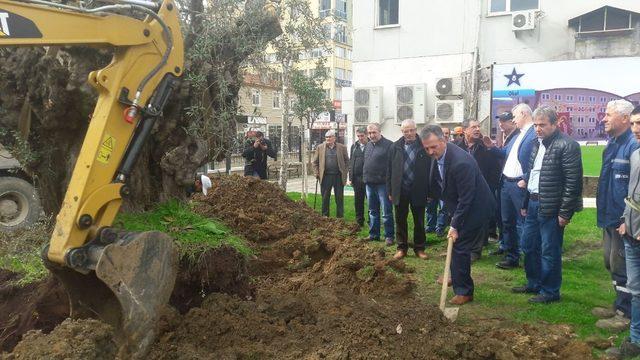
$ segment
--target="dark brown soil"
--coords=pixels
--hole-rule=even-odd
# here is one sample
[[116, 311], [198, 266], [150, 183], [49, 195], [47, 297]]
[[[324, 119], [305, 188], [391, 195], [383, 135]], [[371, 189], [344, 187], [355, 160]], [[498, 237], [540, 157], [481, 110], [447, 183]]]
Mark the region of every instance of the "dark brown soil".
[[48, 332], [65, 319], [69, 313], [67, 296], [61, 285], [53, 277], [38, 283], [29, 284], [23, 287], [14, 284], [13, 280], [16, 280], [16, 274], [0, 269], [0, 351], [9, 351], [16, 345], [24, 333], [30, 330], [36, 329]]
[[[355, 238], [356, 228], [339, 220], [322, 218], [304, 205], [290, 200], [273, 185], [253, 179], [233, 176], [215, 179], [213, 191], [197, 207], [198, 212], [220, 219], [255, 243], [260, 253], [247, 265], [255, 287], [247, 294], [243, 261], [227, 253], [213, 271], [217, 272], [231, 268], [233, 276], [222, 276], [224, 286], [202, 287], [197, 277], [211, 272], [198, 271], [186, 277], [200, 292], [182, 291], [184, 308], [167, 310], [162, 317], [160, 335], [149, 356], [154, 359], [461, 359], [585, 359], [592, 357], [590, 346], [574, 340], [569, 327], [542, 325], [538, 327], [507, 324], [497, 321], [483, 321], [465, 326], [449, 323], [435, 305], [427, 304], [415, 296], [412, 270], [402, 262], [387, 258], [383, 251], [374, 250]], [[12, 357], [26, 358], [49, 354], [32, 352], [30, 344], [60, 344], [66, 342], [67, 332], [32, 335], [15, 348]], [[190, 306], [197, 304], [205, 294], [203, 302], [185, 312]], [[223, 291], [207, 295], [208, 290]]]
[[200, 306], [205, 295], [217, 292], [233, 294], [242, 298], [253, 297], [254, 289], [249, 280], [246, 258], [231, 247], [220, 247], [200, 254], [194, 265], [190, 259], [182, 259], [175, 286], [169, 303], [182, 313], [186, 313], [190, 308]]

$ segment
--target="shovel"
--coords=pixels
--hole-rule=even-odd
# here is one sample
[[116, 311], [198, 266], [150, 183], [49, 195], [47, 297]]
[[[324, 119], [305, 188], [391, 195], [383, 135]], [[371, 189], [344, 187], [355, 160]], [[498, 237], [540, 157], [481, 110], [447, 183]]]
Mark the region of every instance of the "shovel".
[[440, 299], [440, 309], [443, 313], [446, 318], [453, 322], [457, 319], [459, 308], [455, 307], [446, 308], [445, 306], [447, 294], [449, 277], [450, 275], [450, 268], [453, 246], [453, 238], [448, 236], [448, 242], [446, 259], [443, 274], [443, 278], [441, 294]]

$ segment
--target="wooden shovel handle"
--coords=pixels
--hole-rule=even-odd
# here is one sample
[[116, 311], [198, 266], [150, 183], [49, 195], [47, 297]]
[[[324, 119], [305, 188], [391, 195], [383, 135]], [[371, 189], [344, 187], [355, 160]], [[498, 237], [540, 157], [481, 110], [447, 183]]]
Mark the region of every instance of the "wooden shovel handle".
[[450, 271], [449, 273], [450, 267], [452, 254], [453, 244], [453, 238], [449, 237], [448, 238], [447, 252], [446, 259], [443, 273], [442, 282], [442, 287], [440, 299], [440, 308], [444, 313], [447, 294], [448, 285], [449, 277]]

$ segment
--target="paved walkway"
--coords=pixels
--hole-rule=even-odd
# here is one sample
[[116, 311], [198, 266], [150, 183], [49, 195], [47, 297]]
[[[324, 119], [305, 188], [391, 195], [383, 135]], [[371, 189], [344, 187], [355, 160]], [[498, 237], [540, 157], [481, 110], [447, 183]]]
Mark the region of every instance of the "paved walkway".
[[[287, 192], [302, 192], [302, 178], [288, 179]], [[313, 194], [315, 190], [316, 180], [314, 176], [309, 176], [307, 184], [307, 191], [309, 194]], [[596, 208], [596, 203], [595, 198], [583, 198], [584, 206], [586, 208]], [[346, 195], [353, 195], [353, 191], [350, 186], [346, 186], [344, 193]], [[318, 195], [320, 192], [320, 188], [318, 184]]]

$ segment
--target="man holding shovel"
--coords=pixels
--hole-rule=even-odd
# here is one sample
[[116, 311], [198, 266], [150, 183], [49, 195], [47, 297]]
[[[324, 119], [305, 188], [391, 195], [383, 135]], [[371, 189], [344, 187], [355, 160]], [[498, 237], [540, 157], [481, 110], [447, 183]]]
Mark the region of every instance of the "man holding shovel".
[[444, 201], [444, 208], [451, 217], [451, 224], [448, 236], [449, 241], [453, 243], [450, 268], [453, 288], [455, 295], [450, 301], [451, 304], [460, 305], [473, 301], [474, 284], [471, 275], [471, 250], [480, 237], [486, 236], [488, 220], [495, 212], [495, 200], [474, 159], [471, 155], [454, 144], [447, 143], [441, 128], [435, 125], [427, 125], [420, 132], [421, 142], [428, 155], [433, 159], [429, 173], [431, 197]]

